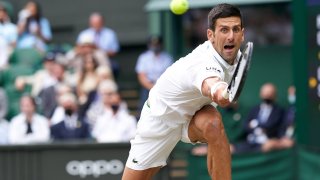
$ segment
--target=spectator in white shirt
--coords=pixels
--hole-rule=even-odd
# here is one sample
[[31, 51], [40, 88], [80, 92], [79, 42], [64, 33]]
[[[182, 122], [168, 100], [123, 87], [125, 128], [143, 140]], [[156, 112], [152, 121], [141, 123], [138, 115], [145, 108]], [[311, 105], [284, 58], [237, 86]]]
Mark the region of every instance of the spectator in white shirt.
[[105, 143], [110, 142], [128, 142], [134, 137], [136, 130], [136, 126], [137, 122], [134, 116], [130, 115], [126, 108], [120, 108], [122, 101], [120, 96], [117, 91], [110, 91], [110, 89], [105, 91], [100, 91], [102, 100], [104, 107], [102, 115], [98, 116], [97, 120], [93, 128], [92, 135], [97, 141]]
[[4, 5], [0, 4], [0, 50], [1, 48], [0, 55], [0, 70], [5, 68], [7, 67], [9, 58], [12, 52], [15, 47], [18, 35], [18, 33], [16, 25], [11, 22], [8, 14], [7, 10]]
[[8, 107], [7, 101], [7, 97], [5, 92], [1, 87], [0, 89], [0, 145], [9, 143], [8, 142], [8, 134], [9, 124], [7, 120], [5, 119], [4, 118], [7, 112], [7, 105]]
[[36, 113], [36, 106], [35, 101], [30, 95], [24, 95], [20, 100], [20, 107], [21, 113], [14, 117], [11, 121], [9, 127], [9, 143], [14, 144], [22, 144], [39, 143], [48, 142], [50, 137], [50, 132], [48, 120], [43, 116]]

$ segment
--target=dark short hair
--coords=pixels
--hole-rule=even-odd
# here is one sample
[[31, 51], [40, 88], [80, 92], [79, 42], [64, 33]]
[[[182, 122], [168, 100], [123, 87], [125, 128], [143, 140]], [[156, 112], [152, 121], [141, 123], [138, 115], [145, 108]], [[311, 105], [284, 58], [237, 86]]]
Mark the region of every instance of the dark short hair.
[[241, 12], [240, 12], [239, 8], [236, 7], [230, 4], [224, 3], [223, 4], [219, 4], [217, 5], [209, 12], [208, 17], [208, 28], [214, 30], [215, 28], [216, 23], [217, 19], [221, 18], [234, 17], [239, 17], [241, 20], [241, 27], [243, 27], [242, 18]]
[[21, 101], [21, 99], [24, 98], [28, 98], [36, 109], [37, 105], [36, 101], [34, 97], [27, 93], [25, 94], [23, 94], [20, 99], [20, 103]]
[[150, 35], [148, 38], [148, 42], [149, 46], [151, 44], [157, 44], [161, 45], [163, 41], [162, 36], [158, 35]]
[[47, 52], [43, 58], [44, 63], [45, 62], [50, 61], [55, 61], [56, 59], [56, 53], [52, 52]]

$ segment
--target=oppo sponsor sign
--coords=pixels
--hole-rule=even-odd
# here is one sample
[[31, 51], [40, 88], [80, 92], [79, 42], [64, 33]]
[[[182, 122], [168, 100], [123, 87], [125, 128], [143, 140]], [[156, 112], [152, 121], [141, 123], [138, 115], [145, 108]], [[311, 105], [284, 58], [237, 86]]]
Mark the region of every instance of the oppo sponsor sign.
[[121, 161], [117, 159], [113, 159], [108, 161], [106, 160], [86, 160], [80, 161], [76, 160], [72, 160], [67, 163], [65, 167], [67, 173], [72, 176], [79, 176], [82, 178], [84, 178], [88, 176], [92, 176], [95, 178], [99, 178], [100, 176], [109, 174], [112, 175], [119, 175], [123, 172], [124, 168], [124, 163]]

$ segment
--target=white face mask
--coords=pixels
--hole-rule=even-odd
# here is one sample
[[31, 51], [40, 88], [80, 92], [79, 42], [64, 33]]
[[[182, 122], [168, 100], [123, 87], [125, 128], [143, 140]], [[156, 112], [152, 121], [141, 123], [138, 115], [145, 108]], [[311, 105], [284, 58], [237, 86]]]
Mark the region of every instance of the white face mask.
[[296, 98], [296, 96], [294, 95], [288, 95], [288, 102], [291, 104], [295, 104]]

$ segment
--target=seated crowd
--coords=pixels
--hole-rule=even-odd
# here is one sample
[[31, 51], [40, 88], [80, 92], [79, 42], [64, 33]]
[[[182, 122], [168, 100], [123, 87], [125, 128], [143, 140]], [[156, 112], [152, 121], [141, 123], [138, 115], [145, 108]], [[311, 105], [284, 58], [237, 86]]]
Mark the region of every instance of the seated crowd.
[[[116, 33], [111, 29], [104, 26], [104, 20], [102, 14], [95, 12], [89, 16], [89, 27], [79, 33], [74, 47], [69, 49], [49, 48], [53, 35], [51, 31], [50, 22], [43, 14], [39, 2], [28, 1], [26, 5], [17, 15], [17, 24], [11, 21], [8, 5], [0, 1], [0, 74], [16, 66], [10, 61], [15, 50], [23, 49], [34, 49], [42, 58], [41, 67], [35, 69], [33, 74], [18, 74], [12, 82], [0, 83], [0, 144], [20, 144], [41, 143], [65, 140], [91, 140], [103, 143], [110, 142], [128, 142], [135, 134], [137, 119], [131, 115], [125, 101], [121, 98], [116, 80], [119, 71], [117, 63], [113, 59], [119, 51], [119, 44]], [[8, 96], [9, 86], [21, 94], [16, 103], [20, 112], [13, 114], [11, 118], [7, 115], [10, 105], [14, 100]], [[24, 64], [26, 69], [34, 68], [34, 64]]]

